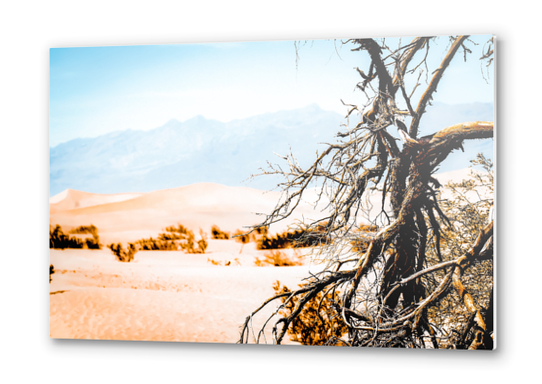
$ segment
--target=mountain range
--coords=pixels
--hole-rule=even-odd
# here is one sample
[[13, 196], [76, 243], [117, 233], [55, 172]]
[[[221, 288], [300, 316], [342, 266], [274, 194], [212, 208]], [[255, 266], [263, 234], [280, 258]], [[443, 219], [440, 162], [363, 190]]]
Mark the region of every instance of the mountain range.
[[[94, 193], [105, 193], [146, 192], [183, 186], [201, 182], [210, 182], [233, 186], [245, 186], [266, 190], [274, 188], [280, 180], [274, 176], [261, 176], [248, 181], [251, 175], [259, 173], [261, 168], [267, 168], [267, 161], [283, 165], [285, 161], [275, 155], [286, 155], [291, 150], [303, 167], [309, 165], [316, 156], [316, 151], [322, 152], [326, 143], [333, 142], [335, 134], [342, 129], [341, 124], [345, 122], [344, 116], [335, 112], [325, 111], [315, 104], [299, 109], [265, 114], [226, 123], [198, 116], [184, 122], [173, 120], [158, 128], [146, 131], [127, 130], [114, 132], [93, 138], [81, 138], [62, 143], [50, 149], [50, 196], [55, 195], [67, 189], [74, 189]], [[421, 134], [428, 134], [458, 122], [479, 120], [493, 121], [493, 105], [481, 103], [452, 105], [434, 103], [428, 110], [422, 121]], [[448, 171], [468, 167], [466, 159], [473, 158], [477, 152], [484, 152], [486, 157], [493, 158], [493, 140], [466, 143], [464, 152], [449, 157], [441, 171]]]

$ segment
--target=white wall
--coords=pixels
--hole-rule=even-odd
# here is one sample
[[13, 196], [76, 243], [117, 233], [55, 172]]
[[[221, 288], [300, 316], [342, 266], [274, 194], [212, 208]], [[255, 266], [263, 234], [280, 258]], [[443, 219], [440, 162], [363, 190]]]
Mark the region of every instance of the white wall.
[[[139, 2], [124, 0], [64, 1], [3, 2], [0, 20], [2, 53], [0, 57], [1, 189], [2, 204], [1, 219], [2, 253], [0, 332], [3, 355], [0, 377], [10, 378], [6, 382], [35, 382], [52, 378], [59, 382], [124, 382], [135, 383], [172, 381], [179, 382], [238, 381], [271, 382], [300, 380], [331, 381], [369, 380], [392, 382], [405, 373], [400, 382], [437, 380], [442, 383], [455, 382], [457, 373], [465, 381], [509, 379], [537, 377], [539, 306], [533, 303], [540, 279], [540, 248], [525, 239], [541, 237], [534, 217], [540, 214], [538, 194], [538, 138], [541, 127], [538, 120], [540, 77], [528, 78], [540, 66], [541, 50], [535, 48], [540, 15], [532, 1], [505, 2], [461, 0], [450, 2], [393, 0], [377, 2], [339, 0], [326, 2], [281, 0], [265, 2], [235, 0], [223, 1], [165, 1]], [[498, 101], [498, 185], [499, 333], [498, 350], [491, 353], [439, 352], [365, 349], [279, 348], [251, 346], [129, 342], [61, 341], [48, 339], [48, 260], [47, 237], [48, 215], [48, 47], [280, 39], [305, 39], [408, 35], [457, 34], [462, 33], [495, 33], [498, 37], [499, 50]], [[529, 185], [531, 190], [521, 191], [521, 185]]]

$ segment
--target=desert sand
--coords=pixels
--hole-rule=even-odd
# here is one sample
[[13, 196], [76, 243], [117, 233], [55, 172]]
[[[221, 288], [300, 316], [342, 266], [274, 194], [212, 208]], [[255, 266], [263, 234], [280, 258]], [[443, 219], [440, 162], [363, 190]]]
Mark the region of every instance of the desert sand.
[[[188, 255], [177, 251], [142, 251], [137, 253], [134, 262], [120, 263], [109, 250], [51, 250], [51, 261], [55, 269], [50, 286], [50, 336], [54, 338], [207, 342], [235, 343], [239, 338], [240, 326], [249, 314], [274, 293], [272, 285], [277, 280], [293, 289], [307, 274], [307, 267], [255, 267], [254, 258], [264, 252], [255, 250], [254, 244], [244, 245], [242, 254], [238, 254], [242, 244], [229, 240], [211, 240], [207, 254]], [[264, 320], [262, 315], [255, 319], [255, 325]], [[223, 263], [215, 266], [208, 259]], [[222, 266], [229, 261], [230, 266]]]
[[[101, 244], [120, 242], [124, 244], [157, 235], [167, 226], [181, 223], [199, 235], [199, 228], [207, 233], [209, 246], [204, 254], [186, 254], [180, 251], [139, 251], [131, 263], [120, 263], [109, 249], [94, 250], [82, 249], [50, 250], [50, 262], [55, 269], [50, 286], [50, 337], [57, 338], [235, 343], [239, 338], [240, 327], [248, 315], [274, 293], [272, 286], [277, 280], [293, 289], [307, 276], [310, 263], [308, 257], [304, 257], [305, 265], [292, 267], [259, 267], [255, 265], [256, 258], [263, 259], [266, 251], [257, 250], [254, 242], [244, 245], [235, 240], [210, 240], [210, 227], [215, 224], [225, 231], [232, 231], [262, 221], [254, 212], [269, 212], [280, 195], [241, 187], [233, 188], [215, 184], [205, 183], [180, 188], [139, 194], [101, 195], [69, 190], [51, 198], [50, 224], [60, 224], [65, 232], [77, 226], [94, 224], [98, 228]], [[308, 254], [308, 249], [300, 250], [286, 249], [284, 253], [293, 259]], [[307, 204], [299, 214], [314, 215], [314, 211]], [[299, 215], [277, 229], [284, 231]], [[265, 320], [263, 315], [254, 319], [254, 326]], [[263, 313], [270, 315], [271, 309]]]
[[[210, 238], [211, 225], [218, 225], [222, 230], [231, 232], [261, 222], [263, 218], [255, 213], [271, 212], [280, 196], [278, 192], [266, 192], [244, 187], [230, 187], [209, 183], [200, 183], [184, 187], [147, 193], [104, 195], [68, 190], [50, 199], [50, 225], [60, 224], [65, 232], [77, 226], [94, 224], [98, 229], [101, 243], [105, 245], [116, 242], [126, 243], [157, 236], [166, 226], [182, 224], [200, 236], [200, 228], [207, 236], [209, 245], [204, 254], [186, 254], [180, 251], [139, 251], [131, 263], [119, 262], [106, 246], [99, 250], [78, 249], [50, 250], [50, 262], [55, 269], [50, 286], [50, 336], [56, 338], [236, 343], [239, 338], [240, 327], [248, 315], [274, 294], [273, 284], [278, 280], [292, 290], [320, 266], [312, 264], [309, 256], [310, 248], [281, 250], [291, 258], [301, 256], [304, 266], [282, 267], [259, 267], [255, 265], [256, 258], [263, 259], [266, 251], [257, 250], [254, 242], [243, 245], [235, 240], [215, 240]], [[324, 213], [308, 204], [303, 204], [292, 218], [271, 229], [270, 233], [285, 231], [295, 220], [320, 218]], [[463, 179], [469, 172], [461, 171], [438, 176], [442, 182]], [[269, 307], [262, 315], [253, 319], [255, 330], [273, 312]], [[309, 193], [306, 201], [315, 200], [317, 195]], [[379, 196], [375, 195], [372, 205], [378, 206]]]

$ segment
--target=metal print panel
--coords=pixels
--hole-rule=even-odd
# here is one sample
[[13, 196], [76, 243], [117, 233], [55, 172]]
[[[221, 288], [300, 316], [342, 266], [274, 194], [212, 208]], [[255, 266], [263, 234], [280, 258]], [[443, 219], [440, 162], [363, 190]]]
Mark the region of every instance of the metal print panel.
[[50, 54], [50, 334], [51, 338], [193, 342], [285, 344], [328, 346], [490, 350], [495, 348], [494, 225], [494, 37], [489, 35], [330, 40], [71, 48], [52, 48]]

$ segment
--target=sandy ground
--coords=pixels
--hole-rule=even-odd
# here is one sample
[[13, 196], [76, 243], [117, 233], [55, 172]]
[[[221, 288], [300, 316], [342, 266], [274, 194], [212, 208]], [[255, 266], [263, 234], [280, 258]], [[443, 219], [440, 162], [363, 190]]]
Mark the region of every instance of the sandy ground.
[[[233, 240], [211, 240], [207, 254], [190, 255], [175, 251], [142, 251], [137, 253], [132, 263], [120, 263], [109, 250], [51, 250], [51, 262], [55, 269], [50, 286], [50, 337], [57, 338], [207, 342], [234, 343], [239, 339], [240, 326], [249, 314], [274, 293], [272, 285], [277, 280], [293, 289], [307, 274], [307, 267], [258, 267], [254, 265], [255, 257], [263, 257], [263, 251], [256, 251], [253, 243], [245, 245], [240, 255], [241, 244]], [[224, 264], [230, 261], [230, 266], [214, 266], [208, 259]], [[261, 324], [265, 317], [255, 317], [255, 325]], [[294, 250], [287, 250], [291, 255]]]
[[[210, 240], [205, 254], [192, 255], [174, 251], [139, 251], [131, 263], [120, 263], [107, 248], [100, 250], [50, 250], [50, 262], [55, 269], [50, 286], [50, 336], [54, 338], [204, 342], [235, 343], [239, 338], [240, 327], [248, 315], [274, 294], [272, 286], [277, 280], [294, 290], [309, 273], [309, 262], [300, 267], [257, 267], [254, 263], [257, 258], [263, 259], [265, 252], [256, 250], [255, 243], [244, 245], [234, 240]], [[216, 224], [223, 230], [232, 232], [244, 226], [260, 223], [262, 219], [256, 212], [271, 212], [281, 194], [274, 192], [268, 193], [244, 187], [230, 187], [209, 183], [201, 183], [185, 187], [140, 194], [101, 195], [72, 190], [68, 190], [50, 199], [50, 225], [60, 224], [65, 232], [77, 226], [94, 224], [98, 229], [101, 243], [105, 245], [115, 242], [127, 243], [158, 235], [165, 227], [180, 223], [193, 230], [198, 237], [200, 228], [210, 236], [211, 225]], [[323, 214], [307, 204], [302, 204], [297, 214], [279, 226], [271, 229], [271, 233], [284, 230], [297, 219], [317, 218]], [[466, 175], [466, 171], [442, 175], [442, 180], [461, 179]], [[273, 312], [271, 307], [253, 322], [255, 329]], [[285, 250], [291, 258], [295, 250]], [[315, 194], [308, 199], [317, 199]], [[379, 206], [374, 201], [370, 205]]]

